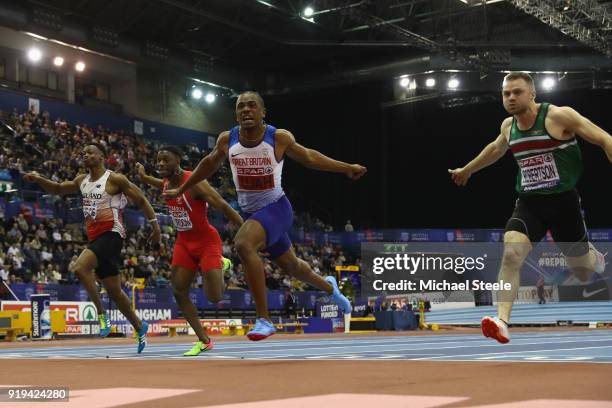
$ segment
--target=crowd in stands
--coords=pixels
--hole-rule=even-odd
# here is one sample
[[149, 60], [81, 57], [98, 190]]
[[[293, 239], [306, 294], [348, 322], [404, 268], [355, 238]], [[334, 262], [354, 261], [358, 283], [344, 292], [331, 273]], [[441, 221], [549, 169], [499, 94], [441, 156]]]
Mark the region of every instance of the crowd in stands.
[[[111, 170], [123, 173], [143, 190], [152, 204], [163, 206], [163, 202], [159, 193], [154, 188], [144, 184], [137, 177], [136, 163], [141, 162], [149, 173], [153, 173], [155, 166], [155, 158], [159, 143], [147, 143], [142, 139], [131, 133], [123, 131], [111, 131], [100, 126], [93, 128], [83, 125], [71, 125], [60, 118], [52, 120], [46, 111], [39, 114], [28, 112], [21, 114], [14, 110], [0, 119], [14, 130], [14, 137], [3, 141], [0, 151], [0, 168], [8, 168], [16, 177], [20, 173], [28, 171], [37, 171], [55, 181], [70, 180], [80, 173], [86, 172], [81, 160], [82, 151], [87, 143], [96, 142], [106, 147], [107, 151], [106, 167]], [[226, 199], [236, 195], [228, 182], [227, 169], [223, 167], [211, 181]], [[183, 166], [190, 169], [205, 153], [194, 145], [184, 146]], [[37, 186], [27, 184], [22, 187], [33, 189]]]
[[[148, 142], [127, 131], [110, 131], [101, 127], [93, 128], [83, 124], [73, 125], [59, 118], [53, 120], [47, 112], [37, 114], [30, 112], [20, 113], [15, 110], [9, 113], [0, 113], [0, 119], [10, 132], [0, 139], [0, 170], [8, 169], [19, 190], [41, 190], [36, 185], [23, 182], [21, 176], [24, 172], [35, 171], [57, 182], [73, 179], [77, 174], [86, 172], [81, 163], [81, 151], [88, 142], [100, 143], [107, 148], [106, 168], [124, 174], [142, 189], [145, 195], [158, 211], [163, 210], [164, 204], [159, 191], [139, 181], [135, 164], [139, 162], [144, 165], [148, 174], [154, 174], [156, 151], [160, 146], [154, 142]], [[82, 223], [65, 225], [62, 219], [35, 220], [29, 209], [23, 205], [21, 214], [0, 222], [0, 279], [9, 282], [76, 283], [77, 279], [69, 270], [69, 264], [76, 259], [87, 243]], [[171, 225], [162, 226], [162, 246], [158, 251], [147, 247], [148, 232], [145, 228], [129, 231], [124, 247], [123, 280], [126, 284], [135, 277], [144, 278], [147, 286], [168, 286], [170, 278], [171, 249], [176, 236]], [[327, 275], [335, 266], [355, 262], [338, 247], [295, 244], [297, 255], [311, 265], [316, 273]], [[228, 222], [221, 231], [224, 256], [233, 260], [234, 266], [226, 276], [227, 288], [246, 290], [247, 286], [240, 262], [233, 248], [232, 240], [237, 228]], [[308, 289], [304, 284], [282, 275], [276, 266], [266, 260], [264, 265], [269, 289]], [[210, 182], [232, 206], [237, 206], [236, 194], [228, 167], [224, 165]], [[331, 227], [308, 214], [296, 214], [295, 225], [306, 230], [331, 231]], [[185, 168], [192, 168], [207, 153], [194, 145], [183, 146], [184, 155], [181, 165]], [[73, 197], [48, 197], [59, 207], [79, 206], [81, 202]]]

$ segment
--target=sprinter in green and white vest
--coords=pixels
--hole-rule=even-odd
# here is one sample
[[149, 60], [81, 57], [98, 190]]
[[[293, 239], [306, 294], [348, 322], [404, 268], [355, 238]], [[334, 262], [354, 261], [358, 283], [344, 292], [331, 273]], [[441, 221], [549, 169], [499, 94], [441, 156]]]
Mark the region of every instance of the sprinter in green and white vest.
[[612, 136], [569, 107], [558, 107], [545, 102], [537, 103], [534, 83], [531, 76], [524, 72], [512, 72], [504, 78], [502, 93], [504, 107], [511, 116], [503, 121], [499, 136], [482, 150], [480, 154], [465, 166], [449, 171], [454, 182], [464, 187], [472, 174], [498, 161], [508, 150], [512, 151], [518, 165], [516, 188], [518, 195], [514, 212], [506, 224], [504, 238], [504, 252], [498, 280], [511, 283], [511, 290], [498, 293], [498, 317], [484, 317], [481, 323], [483, 334], [505, 344], [509, 341], [508, 324], [513, 303], [520, 285], [520, 270], [525, 259], [532, 248], [532, 243], [541, 241], [548, 230], [561, 249], [573, 274], [573, 284], [587, 284], [592, 281], [593, 273], [603, 273], [605, 269], [605, 257], [589, 243], [576, 185], [583, 171], [582, 157], [577, 136], [602, 148], [612, 163]]

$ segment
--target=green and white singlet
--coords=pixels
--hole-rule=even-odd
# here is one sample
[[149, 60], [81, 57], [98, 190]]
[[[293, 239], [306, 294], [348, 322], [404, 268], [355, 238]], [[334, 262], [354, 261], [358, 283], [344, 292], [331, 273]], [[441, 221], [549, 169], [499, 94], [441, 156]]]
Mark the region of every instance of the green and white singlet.
[[516, 119], [513, 118], [509, 141], [509, 145], [519, 167], [516, 182], [516, 190], [521, 195], [529, 195], [556, 194], [573, 190], [583, 171], [582, 155], [575, 137], [569, 140], [559, 140], [552, 137], [546, 130], [545, 121], [550, 103], [541, 103], [534, 125], [529, 130], [519, 130]]

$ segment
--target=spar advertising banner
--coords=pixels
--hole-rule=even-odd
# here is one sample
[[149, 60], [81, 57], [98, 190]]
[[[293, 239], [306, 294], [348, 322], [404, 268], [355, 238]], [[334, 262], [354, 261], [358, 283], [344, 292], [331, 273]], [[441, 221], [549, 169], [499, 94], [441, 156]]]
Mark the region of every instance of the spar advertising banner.
[[[66, 331], [59, 334], [76, 336], [83, 335], [95, 335], [99, 334], [99, 326], [97, 316], [97, 310], [92, 302], [49, 301], [48, 306], [49, 311], [61, 310], [65, 311], [66, 325]], [[35, 299], [39, 298], [40, 295], [31, 295], [32, 303], [27, 301], [5, 301], [1, 302], [1, 311], [11, 311], [30, 312]], [[33, 323], [33, 330], [35, 333], [35, 326]]]
[[[59, 301], [50, 301], [50, 311], [59, 310], [64, 310], [66, 314], [66, 322], [69, 324], [79, 321], [97, 321], [97, 310], [92, 302], [81, 302]], [[1, 311], [18, 311], [27, 312], [31, 311], [31, 304], [27, 301], [1, 301]]]
[[[64, 334], [77, 335], [95, 335], [99, 334], [98, 316], [97, 310], [92, 302], [51, 301], [49, 305], [50, 310], [65, 310], [67, 327]], [[170, 320], [178, 318], [178, 310], [175, 303], [158, 303], [153, 305], [149, 303], [148, 307], [137, 308], [136, 313], [138, 317], [151, 323], [150, 334], [155, 335], [167, 334], [167, 329], [161, 327], [160, 321]], [[116, 309], [108, 309], [112, 324], [116, 326], [118, 332], [124, 333], [131, 336], [133, 330], [130, 324], [122, 313]], [[31, 311], [31, 303], [27, 301], [3, 301], [1, 304], [1, 311], [20, 311], [27, 312]], [[31, 298], [35, 298], [35, 294]]]
[[[239, 328], [243, 328], [243, 323], [242, 319], [200, 319], [201, 323], [206, 330], [208, 334], [218, 335], [221, 334], [223, 329], [228, 329], [232, 327]], [[178, 319], [174, 320], [162, 321], [158, 323], [163, 326], [175, 326], [177, 334], [195, 335], [195, 333], [191, 327], [182, 319]], [[166, 327], [165, 331], [168, 331]]]
[[100, 332], [99, 328], [99, 324], [96, 320], [95, 322], [87, 322], [73, 323], [66, 325], [65, 332], [59, 335], [66, 337], [73, 336], [77, 337], [80, 336], [97, 336]]

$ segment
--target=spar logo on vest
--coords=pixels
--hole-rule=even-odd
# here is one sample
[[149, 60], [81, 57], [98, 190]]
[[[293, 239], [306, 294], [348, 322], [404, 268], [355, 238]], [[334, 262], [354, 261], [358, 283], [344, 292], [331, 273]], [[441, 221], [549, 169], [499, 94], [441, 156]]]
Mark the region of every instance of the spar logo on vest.
[[528, 158], [519, 160], [519, 166], [522, 167], [540, 165], [544, 164], [549, 163], [554, 160], [551, 153], [546, 155], [542, 155]]

